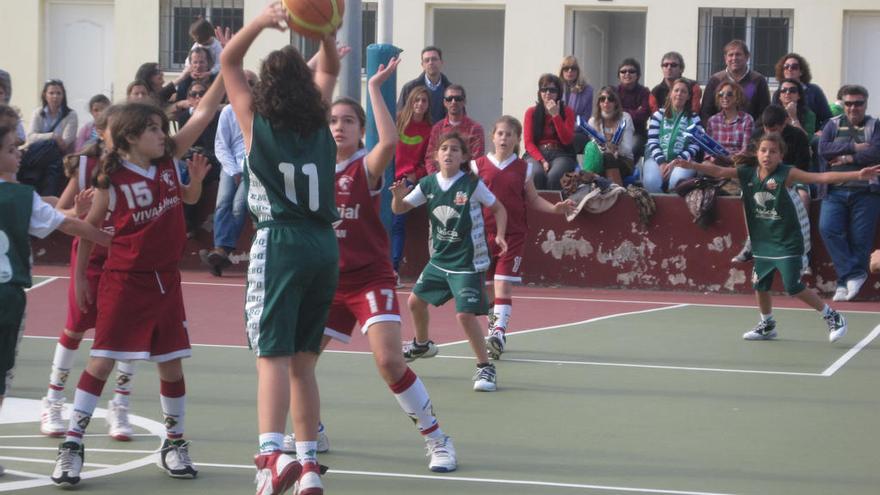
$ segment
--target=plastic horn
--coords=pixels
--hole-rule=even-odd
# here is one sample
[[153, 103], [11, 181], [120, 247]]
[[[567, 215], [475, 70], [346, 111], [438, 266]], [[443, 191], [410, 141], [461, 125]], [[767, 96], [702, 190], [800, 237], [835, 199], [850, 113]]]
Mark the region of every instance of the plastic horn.
[[606, 140], [604, 136], [591, 126], [582, 119], [581, 116], [577, 116], [576, 121], [576, 126], [583, 132], [587, 134], [593, 138], [598, 144], [602, 145], [606, 144]]
[[621, 119], [621, 122], [611, 139], [611, 143], [615, 145], [619, 143], [622, 138], [623, 133], [626, 127], [626, 121]]
[[702, 128], [692, 124], [686, 129], [686, 133], [693, 138], [696, 143], [706, 152], [714, 156], [730, 156], [729, 152], [719, 143], [707, 134], [705, 132]]

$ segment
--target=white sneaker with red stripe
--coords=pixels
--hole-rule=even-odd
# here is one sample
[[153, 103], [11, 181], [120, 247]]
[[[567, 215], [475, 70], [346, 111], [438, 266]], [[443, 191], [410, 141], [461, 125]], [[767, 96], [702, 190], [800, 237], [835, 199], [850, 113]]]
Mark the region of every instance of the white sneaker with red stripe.
[[320, 478], [320, 468], [317, 463], [309, 462], [303, 465], [303, 470], [294, 486], [293, 495], [323, 495], [324, 491]]
[[292, 457], [279, 451], [266, 454], [259, 454], [254, 457], [257, 473], [255, 479], [256, 487], [256, 495], [278, 495], [287, 491], [295, 484], [301, 473], [301, 465]]

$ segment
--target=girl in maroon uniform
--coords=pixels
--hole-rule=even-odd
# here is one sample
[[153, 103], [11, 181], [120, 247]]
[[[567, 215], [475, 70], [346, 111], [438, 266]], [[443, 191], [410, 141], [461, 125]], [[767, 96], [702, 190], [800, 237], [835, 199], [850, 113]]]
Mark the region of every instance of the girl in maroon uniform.
[[472, 171], [479, 175], [489, 189], [505, 207], [508, 213], [506, 238], [508, 249], [503, 253], [495, 241], [496, 227], [493, 215], [484, 209], [484, 218], [491, 258], [491, 265], [486, 275], [488, 280], [494, 276], [494, 306], [489, 318], [487, 345], [493, 359], [499, 359], [504, 350], [512, 307], [512, 285], [521, 282], [522, 260], [528, 228], [526, 217], [526, 206], [541, 212], [563, 214], [575, 206], [568, 200], [553, 204], [538, 195], [533, 181], [534, 165], [518, 157], [518, 146], [522, 132], [522, 125], [516, 118], [504, 115], [495, 124], [492, 136], [495, 151], [471, 162]]
[[[160, 380], [160, 397], [167, 437], [161, 449], [157, 465], [172, 477], [193, 478], [197, 473], [188, 452], [188, 442], [184, 440], [185, 385], [181, 359], [190, 355], [178, 266], [186, 240], [183, 203], [195, 204], [201, 193], [201, 183], [208, 169], [207, 159], [201, 155], [188, 162], [190, 182], [186, 187], [182, 184], [173, 158], [182, 156], [211, 121], [224, 92], [222, 79], [218, 78], [186, 125], [173, 137], [168, 136], [169, 124], [164, 112], [155, 106], [137, 103], [125, 104], [110, 125], [114, 147], [102, 161], [92, 207], [86, 219], [95, 226], [101, 226], [109, 214], [114, 236], [98, 287], [96, 333], [88, 364], [78, 383], [66, 438], [59, 448], [56, 465], [51, 477], [55, 485], [70, 486], [79, 482], [84, 458], [82, 439], [103, 388], [116, 360], [125, 359], [147, 359], [157, 362]], [[93, 244], [82, 240], [77, 255], [75, 280], [77, 303], [84, 312], [88, 306], [90, 294], [86, 272]]]

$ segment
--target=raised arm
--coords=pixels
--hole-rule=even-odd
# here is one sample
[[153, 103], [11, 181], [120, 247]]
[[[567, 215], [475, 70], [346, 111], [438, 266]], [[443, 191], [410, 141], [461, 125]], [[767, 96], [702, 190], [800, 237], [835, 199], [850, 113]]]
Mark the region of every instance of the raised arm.
[[366, 160], [369, 172], [371, 188], [375, 188], [393, 157], [398, 139], [398, 133], [381, 91], [381, 87], [396, 70], [400, 60], [392, 57], [387, 66], [380, 65], [377, 72], [368, 83], [368, 89], [378, 134], [378, 142], [368, 154]]
[[812, 173], [807, 172], [794, 168], [790, 172], [786, 183], [786, 187], [797, 182], [803, 183], [830, 184], [841, 183], [851, 181], [867, 181], [880, 176], [880, 165], [873, 165], [856, 171], [842, 172], [834, 172]]
[[393, 213], [398, 215], [403, 214], [411, 210], [416, 206], [403, 200], [413, 189], [413, 186], [408, 186], [405, 180], [401, 180], [393, 183], [389, 188], [389, 189], [392, 194], [391, 208]]
[[526, 201], [531, 208], [537, 211], [545, 213], [565, 215], [575, 207], [574, 203], [570, 200], [561, 201], [554, 204], [540, 196], [537, 191], [532, 180], [527, 180], [525, 186]]
[[325, 36], [322, 40], [320, 48], [317, 54], [317, 62], [313, 79], [321, 92], [323, 101], [329, 106], [333, 98], [333, 94], [340, 68], [339, 54], [337, 50], [336, 43], [335, 34]]
[[[74, 276], [75, 288], [75, 296], [77, 304], [84, 313], [91, 302], [86, 273], [89, 257], [92, 251], [94, 244], [91, 240], [85, 238], [81, 238], [77, 251], [77, 257]], [[93, 227], [97, 227], [101, 225], [106, 217], [109, 206], [110, 193], [109, 189], [97, 189], [93, 197], [92, 205], [86, 217], [85, 221]]]
[[695, 170], [703, 174], [718, 178], [734, 179], [737, 178], [737, 169], [734, 167], [721, 167], [707, 162], [699, 163], [681, 159], [677, 159], [672, 162], [672, 166]]
[[175, 144], [175, 158], [181, 158], [204, 131], [214, 118], [217, 113], [219, 104], [225, 93], [224, 81], [222, 73], [213, 82], [191, 117], [181, 129], [171, 138]]

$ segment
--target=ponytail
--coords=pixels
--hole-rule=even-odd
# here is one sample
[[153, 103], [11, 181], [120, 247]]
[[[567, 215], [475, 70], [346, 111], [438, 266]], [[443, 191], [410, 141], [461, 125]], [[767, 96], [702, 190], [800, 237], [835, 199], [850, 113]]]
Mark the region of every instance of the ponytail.
[[123, 162], [122, 158], [116, 149], [112, 149], [101, 162], [99, 170], [95, 178], [94, 183], [95, 186], [101, 189], [109, 189], [110, 185], [111, 185], [110, 176], [118, 170], [122, 166]]

